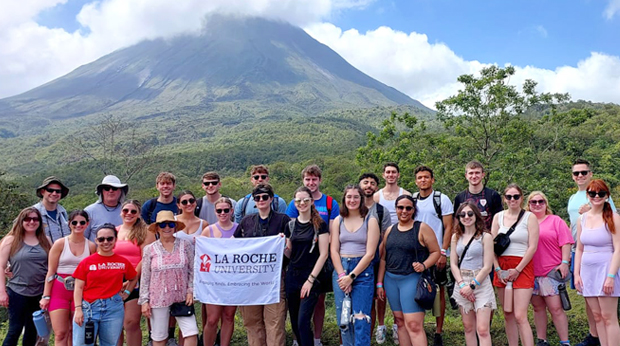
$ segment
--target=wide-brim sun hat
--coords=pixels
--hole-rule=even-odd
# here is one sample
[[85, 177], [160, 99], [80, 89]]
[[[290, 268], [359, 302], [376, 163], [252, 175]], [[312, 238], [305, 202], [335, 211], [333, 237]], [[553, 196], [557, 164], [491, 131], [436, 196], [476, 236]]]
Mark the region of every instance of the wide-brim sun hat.
[[175, 222], [177, 231], [184, 229], [186, 227], [184, 223], [176, 220], [172, 211], [166, 210], [158, 212], [156, 217], [156, 221], [150, 225], [149, 224], [148, 230], [153, 233], [157, 233], [159, 229], [158, 224], [164, 222]]
[[128, 185], [126, 184], [121, 183], [120, 179], [117, 177], [113, 175], [108, 175], [103, 178], [103, 179], [101, 183], [96, 187], [96, 194], [99, 195], [101, 194], [101, 189], [105, 186], [110, 186], [115, 188], [122, 189], [125, 195], [127, 195], [128, 191]]
[[61, 181], [61, 180], [54, 176], [51, 176], [44, 179], [41, 185], [36, 188], [36, 195], [40, 198], [44, 197], [43, 196], [40, 190], [47, 187], [51, 184], [57, 184], [61, 186], [61, 199], [66, 197], [67, 196], [69, 192], [69, 188], [64, 185]]

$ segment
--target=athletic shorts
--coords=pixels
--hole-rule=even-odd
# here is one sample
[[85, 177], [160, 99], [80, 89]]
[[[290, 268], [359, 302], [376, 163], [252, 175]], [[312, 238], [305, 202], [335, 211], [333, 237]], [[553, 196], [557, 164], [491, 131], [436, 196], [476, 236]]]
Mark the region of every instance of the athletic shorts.
[[[535, 280], [533, 263], [531, 260], [522, 271], [517, 278], [513, 283], [513, 289], [525, 289], [534, 288], [534, 280]], [[518, 266], [522, 259], [522, 257], [514, 256], [500, 256], [498, 260], [500, 266], [502, 270], [514, 269]], [[494, 276], [493, 286], [500, 288], [504, 288], [507, 286], [499, 280], [499, 275]]]
[[384, 289], [390, 306], [393, 311], [399, 311], [405, 313], [410, 313], [425, 312], [425, 310], [418, 305], [414, 298], [418, 282], [421, 275], [420, 273], [414, 273], [407, 275], [403, 275], [393, 274], [386, 271], [384, 281]]
[[[51, 311], [62, 309], [73, 311], [75, 310], [74, 299], [74, 291], [70, 291], [66, 289], [63, 283], [56, 279], [54, 279], [52, 283], [51, 297], [49, 306], [48, 310]], [[64, 278], [70, 276], [69, 274], [57, 274]]]

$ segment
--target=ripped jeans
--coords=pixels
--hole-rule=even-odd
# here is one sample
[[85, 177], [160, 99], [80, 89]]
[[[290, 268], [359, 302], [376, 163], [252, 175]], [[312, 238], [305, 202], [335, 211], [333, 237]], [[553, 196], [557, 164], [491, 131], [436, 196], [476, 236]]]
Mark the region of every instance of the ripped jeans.
[[[343, 346], [367, 346], [371, 343], [370, 338], [371, 334], [370, 325], [370, 316], [372, 303], [374, 295], [374, 274], [372, 265], [370, 265], [352, 282], [352, 289], [350, 294], [352, 306], [353, 323], [349, 323], [349, 328], [345, 331], [341, 330], [342, 342]], [[340, 318], [342, 310], [342, 305], [345, 295], [338, 285], [338, 274], [335, 270], [332, 276], [336, 309], [336, 314], [338, 325], [340, 325]], [[344, 271], [348, 274], [357, 266], [362, 257], [348, 258], [350, 257], [340, 257]]]

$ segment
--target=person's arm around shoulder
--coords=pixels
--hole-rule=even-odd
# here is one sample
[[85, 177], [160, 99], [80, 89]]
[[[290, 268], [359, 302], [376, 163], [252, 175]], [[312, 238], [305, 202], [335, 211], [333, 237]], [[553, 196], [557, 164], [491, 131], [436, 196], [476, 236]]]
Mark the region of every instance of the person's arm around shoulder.
[[413, 267], [416, 272], [421, 272], [427, 269], [436, 264], [441, 256], [440, 249], [434, 232], [431, 227], [424, 223], [420, 223], [420, 228], [418, 240], [420, 241], [420, 244], [427, 248], [429, 252], [429, 255], [427, 259], [421, 263], [419, 262], [414, 262]]
[[607, 273], [607, 277], [604, 283], [603, 290], [604, 294], [610, 295], [614, 292], [615, 284], [615, 276], [618, 275], [618, 271], [620, 268], [620, 217], [617, 213], [613, 213], [613, 218], [615, 231], [611, 234], [614, 250], [609, 268], [609, 272]]
[[53, 282], [59, 264], [59, 260], [63, 249], [64, 248], [65, 238], [60, 238], [53, 244], [48, 255], [48, 271], [47, 271], [43, 294], [41, 299], [39, 303], [42, 310], [47, 310], [49, 306], [52, 289]]
[[9, 299], [6, 290], [5, 282], [6, 282], [5, 270], [9, 259], [10, 249], [12, 245], [14, 240], [14, 236], [10, 235], [5, 236], [0, 245], [0, 306], [8, 307], [9, 303]]
[[385, 232], [381, 243], [380, 244], [380, 257], [379, 268], [377, 276], [377, 287], [376, 289], [377, 293], [377, 297], [382, 300], [385, 300], [385, 292], [383, 284], [385, 278], [386, 266], [386, 241], [394, 226], [389, 226]]

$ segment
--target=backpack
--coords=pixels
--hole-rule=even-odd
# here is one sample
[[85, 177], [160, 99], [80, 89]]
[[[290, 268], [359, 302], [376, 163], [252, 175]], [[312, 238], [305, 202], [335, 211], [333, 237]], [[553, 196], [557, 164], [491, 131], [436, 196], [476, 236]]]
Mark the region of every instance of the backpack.
[[[200, 212], [203, 204], [203, 197], [196, 199], [196, 207], [194, 213], [195, 216], [199, 217]], [[224, 197], [229, 198], [229, 197], [223, 195], [220, 197]], [[234, 220], [234, 215], [233, 218]]]
[[384, 206], [379, 203], [376, 203], [376, 208], [379, 219], [379, 222], [381, 226], [383, 220], [384, 214]]
[[157, 203], [158, 197], [156, 197], [149, 200], [148, 199], [149, 207], [147, 210], [147, 220], [143, 220], [148, 224], [152, 223], [151, 222], [152, 214], [154, 211], [157, 205]]
[[[433, 196], [433, 203], [435, 210], [437, 216], [441, 222], [442, 230], [442, 234], [445, 230], [442, 214], [441, 207], [441, 192], [437, 191], [434, 191]], [[412, 196], [414, 201], [414, 205], [415, 203], [416, 205], [419, 198], [419, 192], [415, 192]]]
[[[243, 198], [241, 202], [241, 219], [245, 216], [247, 204], [248, 204], [251, 197], [251, 194], [249, 194], [244, 197]], [[272, 201], [271, 204], [271, 209], [274, 211], [278, 211], [279, 201], [279, 196], [275, 193]]]

